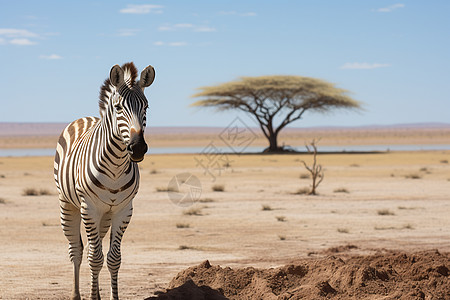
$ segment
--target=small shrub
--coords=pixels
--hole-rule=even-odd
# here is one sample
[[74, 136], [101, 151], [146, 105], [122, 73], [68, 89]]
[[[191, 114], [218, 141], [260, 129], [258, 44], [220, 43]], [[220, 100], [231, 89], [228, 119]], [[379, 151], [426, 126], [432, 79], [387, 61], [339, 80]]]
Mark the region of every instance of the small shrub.
[[285, 216], [276, 216], [277, 221], [282, 222], [286, 222], [287, 221]]
[[310, 189], [306, 187], [302, 188], [301, 188], [297, 190], [294, 194], [297, 195], [303, 195], [308, 194], [310, 193]]
[[262, 210], [265, 211], [271, 211], [272, 210], [271, 206], [267, 205], [262, 205]]
[[6, 204], [6, 200], [4, 198], [0, 198], [0, 204]]
[[205, 199], [200, 199], [199, 202], [202, 203], [208, 203], [215, 202], [215, 200], [211, 198], [203, 198]]
[[158, 192], [176, 192], [176, 190], [172, 187], [157, 187], [156, 190]]
[[302, 173], [301, 175], [300, 173], [300, 179], [309, 179], [310, 178], [310, 174], [306, 173]]
[[26, 196], [37, 196], [39, 195], [39, 191], [37, 189], [33, 188], [26, 188], [25, 190], [24, 188], [23, 195]]
[[378, 210], [377, 213], [378, 215], [385, 216], [391, 216], [396, 214], [392, 212], [388, 209], [380, 209], [382, 210]]
[[336, 230], [340, 233], [349, 233], [349, 230], [346, 228], [339, 228]]
[[215, 192], [224, 192], [225, 189], [224, 185], [221, 185], [217, 184], [212, 186], [212, 190]]
[[45, 189], [40, 189], [39, 191], [39, 195], [43, 196], [46, 195], [50, 195], [52, 194], [49, 190]]
[[191, 209], [184, 210], [183, 213], [185, 215], [190, 215], [201, 216], [202, 214], [201, 209], [199, 208], [189, 208]]
[[448, 160], [441, 160], [440, 163], [444, 164], [448, 164]]
[[345, 188], [338, 188], [334, 190], [334, 193], [350, 193], [349, 190], [348, 190]]
[[0, 178], [5, 178], [5, 175], [1, 174], [0, 173]]
[[182, 250], [195, 249], [189, 246], [184, 245], [180, 245], [178, 249], [181, 250]]
[[286, 236], [282, 235], [278, 235], [279, 239], [282, 241], [286, 240]]
[[186, 223], [177, 223], [176, 226], [176, 228], [190, 228], [190, 224]]
[[414, 174], [411, 174], [405, 175], [405, 178], [408, 179], [421, 179], [422, 177], [418, 174], [412, 173]]

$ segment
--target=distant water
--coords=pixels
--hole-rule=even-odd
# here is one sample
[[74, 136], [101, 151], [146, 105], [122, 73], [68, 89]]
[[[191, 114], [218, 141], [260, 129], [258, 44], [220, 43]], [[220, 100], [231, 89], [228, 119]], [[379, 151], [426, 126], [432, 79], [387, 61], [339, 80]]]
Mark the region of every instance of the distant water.
[[[426, 145], [361, 145], [339, 146], [321, 146], [317, 148], [321, 152], [364, 152], [383, 151], [381, 152], [390, 151], [411, 151], [434, 150], [450, 150], [450, 144], [430, 144]], [[14, 157], [37, 156], [52, 156], [56, 153], [54, 148], [31, 148], [27, 149], [0, 149], [0, 157]], [[150, 148], [147, 154], [180, 154], [205, 153], [208, 149], [206, 147], [172, 147]], [[263, 151], [264, 147], [247, 147], [242, 153], [257, 153]], [[233, 150], [227, 147], [217, 147], [215, 151], [223, 153], [234, 153]], [[291, 148], [298, 151], [306, 151], [305, 147]]]

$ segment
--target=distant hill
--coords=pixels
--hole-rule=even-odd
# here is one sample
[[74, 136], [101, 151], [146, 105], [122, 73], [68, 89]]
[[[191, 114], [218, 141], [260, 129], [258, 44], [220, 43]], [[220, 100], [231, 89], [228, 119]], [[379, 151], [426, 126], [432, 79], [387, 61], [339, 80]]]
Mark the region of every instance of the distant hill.
[[[0, 122], [0, 136], [52, 136], [59, 135], [68, 123], [16, 123]], [[285, 132], [310, 131], [338, 131], [347, 130], [351, 131], [356, 130], [383, 130], [414, 129], [450, 129], [450, 123], [411, 123], [409, 124], [377, 125], [359, 126], [352, 127], [340, 126], [301, 127], [303, 128], [288, 127], [284, 129]], [[200, 133], [205, 134], [213, 134], [222, 132], [227, 127], [205, 127], [197, 126], [179, 127], [151, 126], [146, 130], [154, 135], [187, 134], [196, 134]], [[255, 127], [254, 131], [259, 133], [260, 129]]]

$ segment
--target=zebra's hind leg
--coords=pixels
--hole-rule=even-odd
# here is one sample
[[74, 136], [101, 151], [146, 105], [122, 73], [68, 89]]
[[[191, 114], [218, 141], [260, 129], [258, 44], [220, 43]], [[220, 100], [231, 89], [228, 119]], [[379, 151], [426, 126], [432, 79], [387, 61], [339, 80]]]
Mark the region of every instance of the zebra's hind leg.
[[114, 215], [112, 219], [111, 233], [110, 238], [110, 248], [107, 255], [107, 265], [110, 273], [111, 279], [111, 295], [110, 299], [119, 299], [118, 294], [118, 272], [120, 267], [121, 261], [121, 243], [123, 235], [130, 221], [132, 214], [132, 209], [133, 211], [131, 200], [130, 203], [119, 212]]
[[79, 289], [79, 279], [80, 267], [82, 260], [83, 245], [81, 237], [80, 230], [81, 217], [79, 209], [67, 201], [60, 198], [60, 215], [62, 228], [65, 235], [69, 242], [69, 256], [71, 261], [73, 265], [73, 270], [74, 276], [72, 294], [71, 299], [76, 300], [81, 299]]

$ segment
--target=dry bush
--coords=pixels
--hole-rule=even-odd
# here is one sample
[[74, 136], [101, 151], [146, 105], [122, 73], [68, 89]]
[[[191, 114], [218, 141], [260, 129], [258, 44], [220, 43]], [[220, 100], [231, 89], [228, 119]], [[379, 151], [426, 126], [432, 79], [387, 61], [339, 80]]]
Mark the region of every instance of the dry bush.
[[349, 230], [346, 228], [339, 228], [336, 230], [340, 233], [349, 233]]
[[0, 198], [0, 204], [6, 204], [6, 200], [4, 198]]
[[440, 163], [444, 164], [448, 164], [448, 160], [441, 160]]
[[202, 203], [208, 203], [215, 202], [215, 200], [211, 198], [203, 198], [205, 199], [200, 199], [199, 202]]
[[183, 215], [188, 215], [193, 216], [191, 215], [200, 216], [202, 215], [201, 208], [190, 208], [188, 209], [183, 211]]
[[158, 192], [176, 192], [176, 190], [172, 187], [157, 187], [156, 190]]
[[276, 216], [277, 221], [282, 222], [286, 222], [287, 221], [285, 216]]
[[278, 235], [279, 239], [282, 241], [286, 240], [286, 236], [282, 235]]
[[378, 215], [385, 216], [391, 216], [396, 214], [392, 212], [388, 209], [380, 209], [382, 210], [378, 210], [377, 213]]
[[301, 161], [306, 169], [311, 175], [312, 180], [311, 189], [308, 194], [311, 195], [316, 195], [316, 189], [323, 180], [324, 178], [324, 172], [322, 166], [319, 164], [317, 164], [317, 147], [316, 143], [317, 143], [315, 139], [313, 139], [313, 141], [309, 144], [311, 145], [304, 145], [307, 149], [308, 153], [313, 155], [313, 162], [312, 166], [308, 166], [305, 161]]
[[184, 245], [180, 245], [178, 249], [181, 250], [195, 249], [192, 247]]
[[348, 189], [344, 188], [338, 188], [334, 190], [334, 193], [350, 193]]
[[409, 174], [405, 175], [405, 178], [408, 179], [421, 179], [422, 177], [422, 176], [418, 174], [412, 173], [413, 174]]
[[23, 190], [23, 195], [26, 196], [37, 196], [39, 195], [39, 191], [37, 189], [33, 188], [27, 188]]
[[176, 228], [190, 228], [190, 224], [186, 223], [177, 223], [176, 226]]
[[45, 189], [40, 189], [39, 191], [39, 195], [43, 196], [46, 195], [52, 195], [52, 194], [49, 190]]
[[224, 185], [221, 185], [217, 184], [212, 186], [212, 190], [215, 192], [224, 192], [225, 190], [225, 189]]
[[306, 187], [298, 189], [295, 193], [292, 194], [299, 195], [303, 195], [308, 194], [310, 193], [310, 189]]
[[262, 210], [265, 211], [271, 211], [272, 210], [271, 206], [267, 205], [262, 205]]
[[300, 174], [299, 178], [302, 179], [309, 179], [311, 177], [310, 174], [306, 173], [301, 173], [303, 174]]

